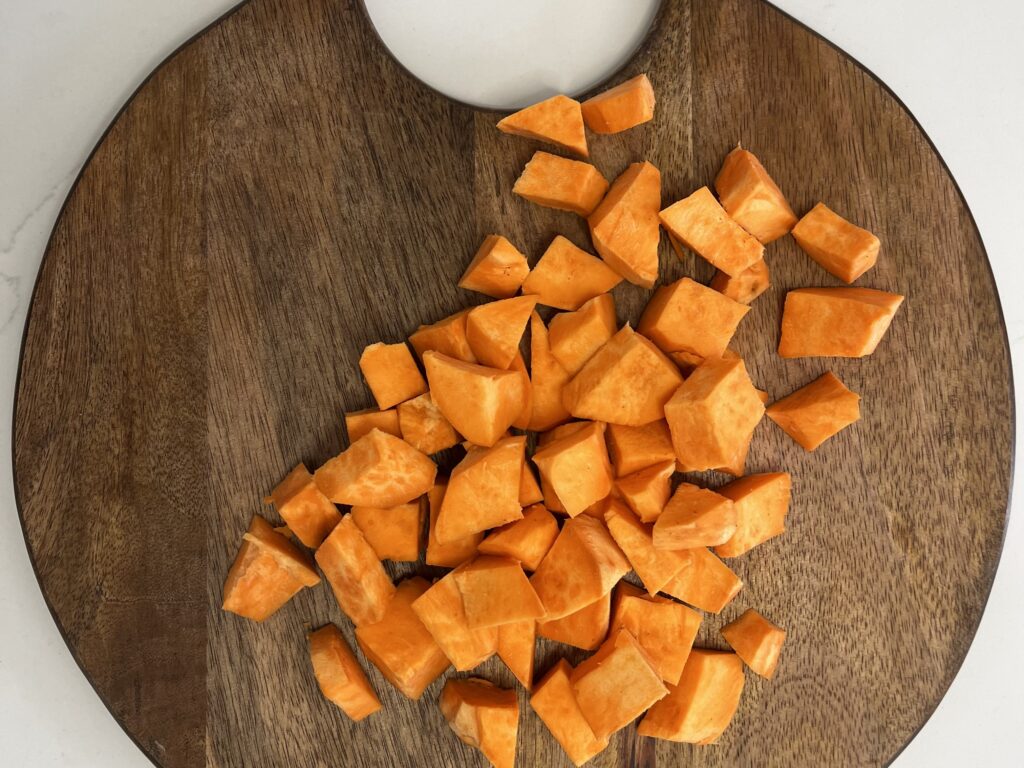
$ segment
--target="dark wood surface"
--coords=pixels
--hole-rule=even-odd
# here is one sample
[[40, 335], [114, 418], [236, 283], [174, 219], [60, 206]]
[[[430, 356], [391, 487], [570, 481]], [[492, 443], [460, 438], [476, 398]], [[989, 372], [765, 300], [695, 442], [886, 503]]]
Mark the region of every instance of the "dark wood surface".
[[[503, 232], [535, 260], [555, 232], [588, 246], [581, 219], [527, 204], [509, 191], [535, 144], [496, 132], [497, 115], [456, 104], [416, 81], [389, 56], [354, 0], [252, 0], [163, 64], [117, 119], [76, 183], [47, 249], [28, 322], [15, 413], [16, 489], [29, 548], [45, 595], [79, 663], [119, 721], [153, 761], [166, 766], [476, 766], [482, 759], [457, 743], [436, 706], [440, 681], [416, 704], [404, 699], [368, 668], [386, 709], [360, 725], [352, 724], [317, 692], [305, 648], [305, 629], [333, 620], [353, 637], [328, 588], [306, 590], [263, 626], [220, 612], [221, 585], [247, 523], [272, 485], [300, 458], [313, 467], [341, 449], [340, 412], [372, 403], [356, 366], [364, 344], [402, 339], [414, 328], [479, 300], [454, 284], [484, 234]], [[1000, 552], [1007, 508], [1013, 420], [1008, 352], [992, 276], [974, 222], [946, 168], [912, 118], [880, 83], [830, 45], [760, 0], [667, 0], [648, 39], [617, 79], [647, 71], [659, 96], [655, 122], [619, 136], [591, 138], [593, 161], [611, 179], [631, 161], [648, 159], [662, 170], [666, 204], [711, 181], [725, 153], [739, 141], [759, 155], [800, 214], [820, 200], [881, 236], [882, 257], [860, 284], [904, 293], [909, 297], [877, 353], [863, 361], [782, 360], [775, 354], [782, 298], [789, 287], [837, 284], [787, 238], [767, 248], [774, 286], [743, 322], [735, 342], [758, 384], [778, 398], [830, 368], [864, 398], [862, 421], [809, 455], [768, 422], [757, 429], [748, 470], [790, 470], [795, 493], [788, 534], [732, 562], [747, 586], [721, 617], [707, 616], [698, 642], [721, 647], [718, 627], [753, 606], [790, 630], [779, 673], [771, 683], [750, 676], [735, 722], [716, 746], [698, 748], [639, 739], [631, 727], [621, 732], [594, 766], [856, 766], [888, 763], [923, 724], [955, 675], [979, 622]], [[570, 765], [521, 695], [520, 766]], [[704, 263], [678, 261], [663, 241], [662, 279], [711, 276]], [[615, 290], [622, 320], [635, 320], [647, 293], [625, 284]], [[514, 679], [493, 659], [481, 674], [504, 685]], [[542, 673], [561, 649], [545, 642], [537, 669]]]

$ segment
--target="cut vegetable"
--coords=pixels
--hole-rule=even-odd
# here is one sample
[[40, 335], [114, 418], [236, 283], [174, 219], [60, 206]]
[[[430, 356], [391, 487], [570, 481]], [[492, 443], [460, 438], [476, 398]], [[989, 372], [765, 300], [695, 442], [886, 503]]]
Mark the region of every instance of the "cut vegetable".
[[433, 401], [429, 392], [402, 403], [397, 408], [402, 436], [405, 441], [424, 454], [434, 454], [456, 445], [459, 441], [459, 436], [450, 423]]
[[436, 351], [451, 358], [471, 363], [477, 362], [470, 348], [466, 335], [466, 324], [469, 310], [463, 310], [432, 325], [421, 325], [408, 339], [421, 360], [427, 351]]
[[477, 678], [448, 680], [439, 698], [439, 706], [449, 725], [462, 742], [479, 750], [495, 768], [514, 768], [515, 762], [519, 714], [517, 695], [514, 690], [498, 688], [488, 681]]
[[461, 595], [468, 626], [474, 629], [542, 618], [545, 610], [518, 561], [508, 557], [482, 555], [455, 571], [455, 581]]
[[588, 151], [581, 106], [579, 102], [564, 95], [556, 95], [511, 114], [498, 122], [497, 127], [502, 132], [552, 144], [586, 158]]
[[764, 246], [729, 217], [706, 186], [660, 212], [659, 216], [661, 223], [669, 233], [720, 270], [731, 276], [739, 274], [763, 257]]
[[853, 283], [876, 264], [881, 242], [874, 234], [851, 223], [819, 202], [797, 223], [792, 232], [794, 238], [803, 251], [828, 272], [847, 283]]
[[684, 566], [663, 589], [665, 593], [699, 609], [717, 614], [739, 593], [743, 585], [741, 581], [732, 570], [706, 548], [696, 548], [679, 552], [688, 560]]
[[532, 469], [529, 467], [529, 463], [524, 461], [520, 484], [519, 499], [520, 506], [526, 507], [543, 502], [543, 494]]
[[521, 353], [517, 349], [509, 369], [519, 374], [522, 389], [525, 394], [522, 407], [512, 425], [515, 429], [527, 430], [533, 413], [533, 387], [525, 361]]
[[513, 186], [512, 192], [538, 205], [572, 212], [584, 217], [588, 216], [598, 205], [608, 189], [608, 182], [594, 166], [585, 162], [560, 157], [539, 150], [534, 154]]
[[661, 207], [661, 179], [659, 169], [647, 162], [632, 164], [617, 178], [600, 204], [588, 218], [591, 237], [595, 248], [604, 261], [629, 282], [650, 289], [657, 279], [659, 270], [658, 251], [660, 236], [658, 213]]
[[315, 557], [317, 562], [331, 586], [340, 607], [357, 627], [364, 624], [372, 624], [381, 620], [390, 601], [395, 593], [395, 588], [384, 569], [381, 562], [350, 514], [345, 515], [317, 551]]
[[686, 277], [658, 289], [648, 303], [639, 323], [637, 331], [655, 343], [664, 352], [686, 351], [699, 360], [710, 357], [719, 357], [724, 353], [740, 322], [750, 309], [748, 307]]
[[353, 506], [350, 514], [379, 559], [403, 562], [415, 562], [419, 557], [421, 533], [423, 528], [424, 508], [424, 499], [420, 499], [389, 509]]
[[533, 619], [499, 625], [496, 653], [522, 685], [528, 690], [532, 687], [534, 668], [536, 637], [536, 623]]
[[655, 98], [652, 86], [646, 74], [642, 74], [607, 90], [583, 102], [582, 107], [583, 118], [589, 130], [601, 134], [612, 134], [624, 131], [651, 120], [654, 114]]
[[758, 675], [770, 679], [774, 676], [782, 646], [786, 637], [786, 632], [753, 609], [748, 609], [738, 618], [721, 629], [722, 635], [746, 665]]
[[405, 343], [390, 344], [376, 343], [365, 348], [359, 362], [360, 369], [377, 402], [379, 409], [384, 410], [427, 391], [427, 386], [416, 364], [408, 347]]
[[660, 516], [671, 495], [671, 480], [676, 468], [675, 459], [670, 460], [651, 466], [616, 480], [615, 486], [619, 495], [643, 523], [652, 523]]
[[511, 557], [521, 563], [523, 570], [534, 571], [550, 549], [559, 532], [558, 523], [552, 514], [542, 504], [534, 504], [523, 511], [523, 518], [492, 531], [479, 546], [480, 553], [485, 554]]
[[316, 549], [342, 517], [335, 506], [319, 489], [304, 464], [300, 462], [271, 492], [270, 497], [279, 513], [294, 534], [305, 546]]
[[539, 469], [542, 479], [549, 483], [567, 513], [573, 518], [592, 504], [605, 498], [611, 490], [613, 478], [604, 438], [605, 424], [593, 422], [543, 447], [534, 454], [533, 461]]
[[573, 669], [565, 659], [559, 659], [557, 663], [534, 688], [530, 698], [531, 706], [574, 764], [579, 767], [604, 750], [608, 744], [607, 737], [598, 739], [577, 704], [570, 677]]
[[551, 319], [548, 331], [551, 352], [565, 370], [571, 375], [575, 375], [594, 354], [615, 334], [617, 327], [614, 299], [610, 294], [601, 294], [586, 302], [577, 311], [559, 313]]
[[335, 625], [329, 624], [309, 634], [309, 649], [315, 676], [323, 695], [339, 707], [351, 720], [358, 722], [381, 709], [381, 703], [365, 675], [348, 643]]
[[723, 208], [744, 229], [765, 245], [787, 234], [797, 222], [796, 216], [778, 187], [755, 156], [747, 150], [737, 147], [727, 155], [714, 183]]
[[435, 534], [436, 522], [448, 484], [447, 480], [441, 478], [428, 493], [429, 513], [429, 530], [425, 561], [427, 565], [454, 568], [469, 560], [477, 554], [478, 546], [485, 535], [482, 531], [464, 536], [444, 544], [438, 542]]
[[564, 406], [562, 400], [563, 391], [571, 376], [552, 354], [549, 343], [549, 333], [543, 322], [536, 312], [531, 317], [531, 362], [532, 414], [528, 428], [533, 431], [542, 431], [547, 430], [569, 419], [570, 415]]
[[606, 440], [616, 476], [623, 477], [657, 464], [675, 460], [675, 452], [667, 422], [663, 420], [657, 420], [641, 426], [631, 426], [615, 424], [609, 424], [606, 433]]
[[497, 627], [470, 628], [464, 609], [462, 597], [456, 582], [457, 574], [464, 565], [447, 574], [412, 602], [412, 609], [442, 650], [458, 671], [467, 671], [479, 665], [495, 653], [497, 646]]
[[687, 483], [681, 483], [662, 512], [653, 528], [654, 547], [665, 550], [679, 550], [720, 545], [728, 541], [734, 534], [737, 528], [737, 514], [733, 502], [728, 498], [712, 491]]
[[770, 287], [770, 274], [766, 261], [761, 259], [734, 277], [718, 270], [709, 285], [712, 289], [737, 302], [749, 305]]
[[872, 354], [888, 329], [904, 297], [900, 295], [866, 288], [805, 288], [791, 291], [787, 294], [783, 311], [781, 336], [778, 351], [780, 357], [789, 358], [823, 356], [846, 357], [861, 357]]
[[604, 516], [608, 529], [616, 543], [625, 555], [650, 595], [654, 595], [665, 587], [686, 564], [688, 559], [682, 554], [665, 549], [657, 549], [652, 538], [651, 527], [642, 523], [625, 505], [615, 500], [610, 500], [606, 503]]
[[564, 236], [558, 235], [552, 241], [523, 284], [522, 289], [524, 294], [536, 295], [540, 304], [566, 310], [577, 310], [587, 301], [614, 288], [623, 278], [598, 258], [579, 248]]
[[848, 389], [832, 372], [827, 372], [819, 378], [768, 407], [765, 414], [776, 423], [791, 437], [808, 451], [813, 451], [828, 439], [860, 419], [860, 396]]
[[486, 237], [465, 271], [458, 284], [461, 288], [478, 292], [500, 300], [514, 296], [529, 273], [529, 266], [526, 257], [503, 236], [491, 234]]
[[595, 601], [566, 616], [550, 621], [537, 622], [537, 632], [542, 637], [586, 650], [594, 650], [603, 642], [608, 633], [610, 615], [611, 593], [610, 591]]
[[521, 338], [537, 302], [537, 296], [526, 295], [483, 304], [473, 308], [467, 316], [467, 337], [471, 349], [479, 362], [483, 365], [501, 369], [509, 368], [518, 352]]
[[622, 629], [628, 630], [635, 638], [664, 682], [674, 685], [678, 683], [701, 623], [701, 615], [681, 604], [662, 597], [650, 597], [624, 580], [617, 586], [611, 628], [612, 633]]
[[397, 437], [401, 437], [398, 414], [397, 410], [393, 408], [383, 411], [373, 408], [351, 412], [346, 412], [344, 416], [345, 426], [349, 444], [353, 443], [375, 428]]
[[732, 537], [725, 543], [715, 547], [715, 553], [721, 557], [738, 557], [754, 547], [784, 532], [786, 516], [789, 508], [791, 492], [791, 479], [789, 473], [765, 473], [741, 478], [717, 489], [717, 493], [732, 500], [737, 516], [737, 528]]
[[471, 450], [452, 472], [434, 529], [434, 536], [439, 543], [444, 544], [462, 539], [470, 535], [523, 518], [522, 509], [519, 503], [519, 490], [524, 459], [525, 436], [504, 438], [489, 449]]

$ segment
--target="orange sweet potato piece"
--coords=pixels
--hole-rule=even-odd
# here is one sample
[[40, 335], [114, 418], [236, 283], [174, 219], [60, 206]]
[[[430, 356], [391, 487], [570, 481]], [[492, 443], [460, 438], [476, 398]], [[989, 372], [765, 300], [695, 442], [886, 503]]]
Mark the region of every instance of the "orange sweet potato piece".
[[767, 244], [787, 234], [797, 222], [797, 218], [781, 191], [755, 156], [747, 150], [737, 147], [727, 155], [714, 183], [722, 206], [732, 219], [762, 243]]
[[791, 233], [803, 251], [828, 272], [849, 284], [855, 281], [876, 264], [881, 242], [874, 234], [851, 223], [819, 202], [796, 224]]
[[655, 103], [655, 97], [653, 88], [646, 74], [641, 74], [594, 96], [582, 103], [583, 118], [589, 130], [601, 134], [612, 134], [624, 131], [653, 119]]
[[494, 445], [520, 415], [529, 392], [525, 385], [520, 372], [493, 368], [460, 361], [433, 351], [427, 351], [423, 357], [433, 401], [457, 431], [475, 444], [487, 447]]
[[492, 531], [479, 546], [479, 552], [484, 554], [511, 557], [521, 563], [523, 570], [534, 571], [551, 547], [559, 532], [558, 524], [555, 518], [543, 505], [535, 503], [523, 511], [523, 519], [505, 525]]
[[786, 297], [781, 325], [782, 329], [778, 352], [781, 357], [792, 358], [822, 356], [845, 357], [862, 357], [872, 354], [885, 334], [904, 298], [900, 295], [872, 289], [852, 288], [807, 288], [790, 291]]
[[454, 568], [469, 560], [477, 554], [478, 547], [484, 536], [483, 532], [477, 532], [444, 544], [439, 543], [436, 538], [435, 531], [437, 518], [449, 483], [446, 479], [440, 479], [427, 494], [429, 509], [429, 530], [425, 561], [427, 565]]
[[626, 325], [597, 352], [563, 390], [563, 403], [572, 415], [578, 418], [632, 426], [641, 426], [663, 418], [665, 404], [683, 381], [678, 369], [655, 345]]
[[473, 629], [496, 626], [527, 620], [536, 620], [544, 615], [544, 609], [537, 595], [518, 561], [508, 557], [482, 555], [460, 567], [455, 574], [455, 581], [461, 595], [467, 623]]
[[653, 528], [653, 543], [657, 548], [667, 550], [679, 550], [723, 544], [733, 536], [737, 527], [737, 514], [733, 502], [728, 498], [712, 491], [687, 483], [681, 483], [660, 515]]
[[317, 551], [315, 557], [317, 562], [331, 586], [340, 607], [352, 620], [355, 625], [370, 624], [380, 621], [396, 590], [384, 569], [381, 562], [350, 514], [344, 516]]
[[566, 371], [571, 375], [575, 375], [594, 354], [616, 333], [617, 325], [614, 298], [606, 293], [595, 297], [586, 302], [576, 312], [563, 312], [556, 315], [551, 319], [548, 331], [551, 352]]
[[624, 628], [612, 633], [597, 652], [577, 666], [570, 677], [579, 707], [597, 737], [604, 738], [627, 725], [668, 693], [650, 659], [630, 632]]
[[655, 343], [665, 352], [686, 351], [700, 359], [721, 356], [728, 346], [740, 322], [749, 311], [748, 307], [688, 278], [682, 278], [676, 282], [658, 289], [648, 303], [636, 330]]
[[616, 486], [618, 493], [628, 506], [644, 523], [652, 523], [659, 517], [671, 495], [671, 480], [676, 468], [675, 458], [646, 468], [616, 480]]
[[675, 454], [667, 421], [659, 420], [640, 426], [631, 426], [615, 424], [609, 424], [606, 433], [606, 440], [616, 476], [622, 477], [654, 465], [675, 460]]
[[597, 738], [579, 707], [571, 683], [572, 668], [565, 659], [559, 659], [557, 663], [533, 689], [530, 699], [531, 706], [574, 764], [579, 767], [604, 750], [608, 744], [608, 738]]
[[606, 505], [604, 517], [609, 531], [616, 542], [627, 558], [650, 595], [654, 595], [665, 587], [686, 564], [687, 558], [681, 553], [655, 547], [650, 526], [643, 524], [623, 503], [610, 499]]
[[537, 302], [537, 296], [525, 295], [479, 305], [470, 310], [467, 319], [467, 339], [474, 354], [481, 364], [495, 368], [506, 369], [511, 365], [518, 352], [521, 338]]
[[402, 403], [397, 408], [402, 438], [413, 447], [425, 454], [434, 454], [456, 445], [459, 441], [459, 436], [450, 423], [433, 401], [429, 392]]
[[379, 409], [384, 410], [425, 392], [427, 386], [406, 343], [388, 344], [376, 343], [365, 347], [359, 362], [360, 369], [377, 402]]
[[516, 429], [527, 430], [533, 413], [533, 390], [529, 372], [522, 354], [517, 350], [510, 365], [509, 369], [519, 374], [524, 395], [522, 408], [512, 424]]
[[731, 464], [747, 444], [765, 409], [748, 375], [743, 361], [738, 358], [709, 358], [700, 364], [664, 405], [664, 414], [668, 423], [681, 471], [702, 471]]
[[363, 652], [391, 684], [410, 699], [417, 700], [428, 686], [444, 672], [451, 663], [412, 609], [412, 603], [430, 588], [430, 584], [419, 576], [401, 581], [380, 622], [360, 626], [355, 629], [356, 638]]
[[527, 690], [531, 689], [534, 672], [536, 633], [536, 621], [531, 619], [522, 621], [504, 624], [498, 627], [498, 635], [496, 653], [508, 668]]
[[425, 493], [433, 485], [437, 468], [434, 462], [401, 439], [374, 428], [336, 457], [329, 460], [314, 473], [315, 483], [333, 503], [389, 508], [408, 502]]
[[430, 325], [421, 325], [409, 338], [409, 342], [422, 360], [424, 353], [432, 350], [461, 361], [472, 363], [477, 362], [469, 346], [466, 334], [467, 315], [470, 310], [466, 309]]
[[573, 212], [585, 218], [598, 206], [608, 189], [608, 182], [594, 166], [588, 163], [556, 156], [539, 150], [534, 154], [513, 186], [512, 192], [538, 205]]
[[585, 421], [574, 421], [563, 424], [541, 433], [537, 437], [537, 449], [541, 448], [577, 432], [588, 427], [595, 422]]
[[687, 561], [684, 566], [663, 589], [665, 593], [699, 609], [717, 614], [730, 602], [742, 588], [742, 582], [732, 570], [706, 548], [696, 548], [680, 551]]
[[552, 354], [549, 342], [549, 332], [536, 311], [531, 317], [531, 377], [532, 413], [528, 428], [532, 431], [542, 431], [547, 430], [569, 419], [570, 415], [563, 405], [562, 398], [563, 389], [571, 376]]
[[556, 235], [523, 284], [522, 289], [524, 294], [536, 295], [540, 304], [566, 310], [577, 310], [587, 301], [614, 288], [623, 278], [599, 259], [578, 247], [562, 235]]
[[586, 650], [594, 650], [603, 642], [608, 633], [610, 615], [611, 593], [610, 591], [595, 601], [566, 616], [550, 621], [538, 621], [537, 632], [542, 637]]
[[355, 506], [351, 508], [350, 514], [379, 559], [403, 562], [413, 562], [419, 559], [420, 542], [424, 516], [423, 498], [389, 509]]
[[315, 570], [301, 551], [285, 537], [275, 531], [262, 517], [254, 516], [226, 579], [223, 592], [222, 609], [256, 621], [263, 621], [274, 613], [304, 587], [317, 585], [320, 579]]
[[519, 713], [517, 694], [514, 690], [498, 688], [488, 681], [477, 678], [448, 680], [439, 698], [439, 706], [449, 725], [462, 742], [479, 750], [495, 768], [514, 768], [517, 742]]
[[341, 517], [336, 507], [319, 489], [304, 464], [300, 462], [271, 492], [270, 497], [279, 513], [296, 537], [306, 546], [315, 549], [331, 531]]
[[738, 557], [754, 547], [784, 532], [791, 494], [791, 478], [789, 473], [766, 473], [743, 477], [717, 489], [717, 493], [732, 500], [737, 515], [737, 527], [732, 537], [726, 542], [715, 547], [715, 553], [721, 557]]
[[493, 234], [487, 236], [474, 256], [458, 283], [461, 288], [474, 291], [499, 299], [504, 299], [514, 296], [529, 273], [529, 266], [526, 258], [506, 237]]
[[782, 646], [786, 637], [786, 632], [753, 609], [748, 609], [739, 617], [722, 628], [721, 633], [743, 662], [758, 675], [770, 679], [774, 676]]
[[601, 203], [588, 218], [591, 237], [595, 248], [604, 261], [629, 282], [650, 289], [657, 279], [659, 270], [658, 251], [660, 236], [658, 213], [661, 207], [661, 181], [659, 169], [647, 162], [632, 163], [615, 181]]
[[638, 735], [694, 744], [713, 744], [729, 724], [738, 706], [744, 683], [743, 665], [736, 654], [713, 650], [693, 649], [688, 658], [678, 685], [671, 687], [669, 694], [654, 705], [638, 726]]
[[566, 522], [551, 548], [534, 573], [530, 581], [546, 609], [546, 621], [562, 618], [594, 602], [612, 590], [616, 582], [630, 570], [629, 562], [615, 543], [604, 524], [594, 517], [579, 516]]
[[478, 665], [495, 653], [497, 646], [497, 627], [475, 628], [470, 627], [464, 610], [462, 597], [456, 582], [456, 577], [463, 565], [448, 573], [412, 602], [412, 609], [442, 650], [458, 671], [466, 671]]
[[349, 444], [353, 443], [375, 428], [397, 437], [401, 437], [398, 414], [395, 408], [382, 411], [377, 409], [368, 409], [352, 412], [346, 412], [344, 416], [345, 426]]
[[563, 95], [556, 95], [524, 108], [503, 118], [497, 125], [498, 129], [506, 133], [552, 144], [576, 154], [584, 158], [588, 157], [588, 151], [581, 106], [578, 101]]
[[764, 246], [731, 219], [706, 186], [660, 212], [659, 217], [662, 225], [669, 233], [721, 271], [731, 275], [738, 275], [763, 257]]
[[534, 454], [533, 461], [539, 469], [542, 478], [548, 482], [569, 515], [573, 518], [594, 503], [606, 497], [611, 490], [613, 479], [604, 438], [605, 424], [593, 422], [569, 435], [545, 445]]
[[519, 490], [524, 459], [525, 436], [503, 438], [490, 449], [474, 449], [453, 469], [433, 532], [437, 541], [443, 545], [473, 534], [523, 518], [522, 509], [519, 503]]
[[544, 497], [533, 471], [525, 460], [520, 482], [519, 498], [519, 502], [522, 507], [527, 507], [542, 502]]
[[315, 676], [323, 695], [339, 707], [351, 720], [358, 722], [381, 709], [381, 704], [348, 643], [335, 625], [329, 624], [309, 634], [309, 649]]
[[819, 378], [769, 406], [765, 413], [791, 437], [808, 451], [813, 451], [828, 439], [860, 419], [860, 396], [848, 389], [832, 372], [827, 372]]
[[761, 259], [734, 277], [720, 271], [716, 272], [709, 285], [710, 288], [737, 302], [748, 305], [767, 290], [770, 286], [770, 274], [766, 261]]
[[640, 590], [627, 582], [620, 582], [616, 592], [611, 628], [612, 633], [625, 628], [635, 637], [663, 681], [673, 685], [678, 683], [701, 623], [701, 615], [681, 604], [659, 596], [647, 596]]

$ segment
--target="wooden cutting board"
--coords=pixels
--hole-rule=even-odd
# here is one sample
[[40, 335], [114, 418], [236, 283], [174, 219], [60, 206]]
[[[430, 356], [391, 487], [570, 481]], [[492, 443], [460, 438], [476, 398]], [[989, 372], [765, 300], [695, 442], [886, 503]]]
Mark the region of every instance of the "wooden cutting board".
[[[250, 516], [264, 511], [262, 496], [299, 459], [314, 467], [341, 449], [340, 414], [371, 404], [356, 364], [366, 343], [400, 340], [416, 327], [479, 300], [454, 284], [484, 234], [501, 231], [535, 259], [556, 232], [588, 245], [581, 219], [527, 204], [509, 190], [536, 145], [495, 131], [498, 115], [455, 103], [418, 82], [390, 57], [356, 0], [251, 0], [161, 65], [120, 114], [82, 172], [52, 234], [34, 294], [21, 364], [15, 415], [16, 488], [28, 546], [44, 593], [73, 653], [111, 711], [149, 757], [162, 766], [477, 766], [482, 761], [446, 728], [436, 705], [440, 681], [417, 704], [403, 699], [371, 668], [386, 709], [356, 726], [317, 693], [306, 652], [305, 630], [331, 620], [353, 634], [326, 586], [304, 592], [262, 626], [219, 611], [222, 582]], [[758, 607], [790, 631], [779, 674], [769, 683], [750, 675], [735, 722], [716, 746], [699, 748], [637, 738], [632, 727], [618, 734], [594, 766], [855, 766], [890, 762], [928, 718], [959, 668], [984, 608], [1002, 545], [1012, 458], [1013, 415], [1008, 350], [992, 274], [974, 221], [941, 159], [913, 118], [883, 85], [827, 42], [760, 0], [666, 0], [644, 45], [613, 81], [647, 71], [658, 93], [656, 121], [617, 137], [592, 137], [593, 161], [611, 179], [631, 161], [649, 159], [662, 170], [666, 205], [712, 179], [725, 153], [740, 141], [762, 159], [800, 213], [820, 200], [881, 236], [882, 258], [861, 283], [909, 296], [876, 354], [863, 360], [781, 360], [775, 353], [782, 299], [790, 287], [837, 284], [786, 238], [767, 249], [774, 284], [743, 323], [735, 342], [756, 382], [778, 398], [830, 368], [863, 397], [863, 420], [810, 455], [768, 422], [756, 432], [748, 470], [794, 472], [795, 492], [788, 534], [732, 562], [747, 586], [721, 617], [707, 616], [698, 644], [722, 647], [717, 628], [747, 607]], [[521, 694], [520, 766], [569, 765]], [[711, 277], [693, 256], [681, 262], [663, 242], [662, 280]], [[615, 290], [621, 320], [635, 320], [648, 294], [625, 284]], [[480, 673], [504, 685], [513, 679], [494, 659]], [[565, 649], [544, 643], [537, 673]]]

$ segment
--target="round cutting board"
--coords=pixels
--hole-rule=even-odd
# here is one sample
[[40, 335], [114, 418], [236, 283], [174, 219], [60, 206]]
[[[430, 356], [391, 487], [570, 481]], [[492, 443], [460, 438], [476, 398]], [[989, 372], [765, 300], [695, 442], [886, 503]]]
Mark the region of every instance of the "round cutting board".
[[[356, 725], [318, 694], [306, 652], [305, 630], [333, 620], [353, 637], [327, 586], [304, 592], [263, 625], [220, 611], [222, 581], [251, 515], [264, 511], [261, 499], [298, 459], [314, 467], [341, 450], [340, 413], [371, 404], [356, 363], [368, 342], [401, 340], [414, 328], [480, 299], [455, 287], [461, 270], [485, 233], [502, 232], [534, 259], [557, 232], [588, 246], [581, 219], [528, 204], [510, 194], [511, 185], [536, 145], [495, 131], [498, 115], [455, 103], [420, 83], [391, 58], [356, 0], [251, 0], [161, 65], [125, 108], [88, 161], [56, 224], [38, 280], [25, 337], [15, 413], [16, 488], [28, 546], [46, 598], [84, 672], [125, 729], [153, 761], [163, 766], [474, 766], [482, 763], [447, 730], [436, 704], [437, 681], [420, 702], [406, 701], [369, 668], [386, 709]], [[694, 747], [640, 738], [625, 728], [593, 765], [824, 766], [878, 765], [892, 760], [931, 714], [956, 673], [979, 622], [999, 556], [1007, 512], [1013, 418], [1008, 350], [993, 279], [977, 229], [953, 179], [920, 127], [886, 88], [841, 52], [761, 0], [666, 0], [648, 38], [615, 81], [647, 71], [659, 96], [655, 121], [619, 136], [592, 137], [593, 161], [611, 179], [630, 162], [647, 158], [663, 171], [665, 205], [711, 180], [726, 152], [740, 141], [760, 157], [800, 213], [820, 200], [881, 236], [883, 255], [860, 284], [908, 295], [879, 351], [864, 360], [781, 360], [775, 353], [782, 299], [790, 287], [838, 284], [786, 238], [768, 247], [774, 286], [755, 306], [734, 340], [756, 382], [778, 399], [829, 368], [863, 398], [863, 420], [809, 455], [767, 421], [756, 432], [747, 471], [790, 470], [795, 479], [788, 533], [731, 563], [747, 585], [723, 615], [706, 617], [698, 644], [721, 647], [718, 628], [748, 606], [759, 608], [790, 631], [777, 679], [749, 678], [735, 722], [714, 747]], [[520, 766], [569, 765], [521, 692]], [[664, 241], [661, 280], [711, 276], [705, 263], [674, 256]], [[648, 293], [624, 284], [615, 290], [621, 321], [635, 321]], [[513, 679], [494, 659], [480, 673], [502, 684]], [[543, 643], [538, 674], [566, 649]]]

